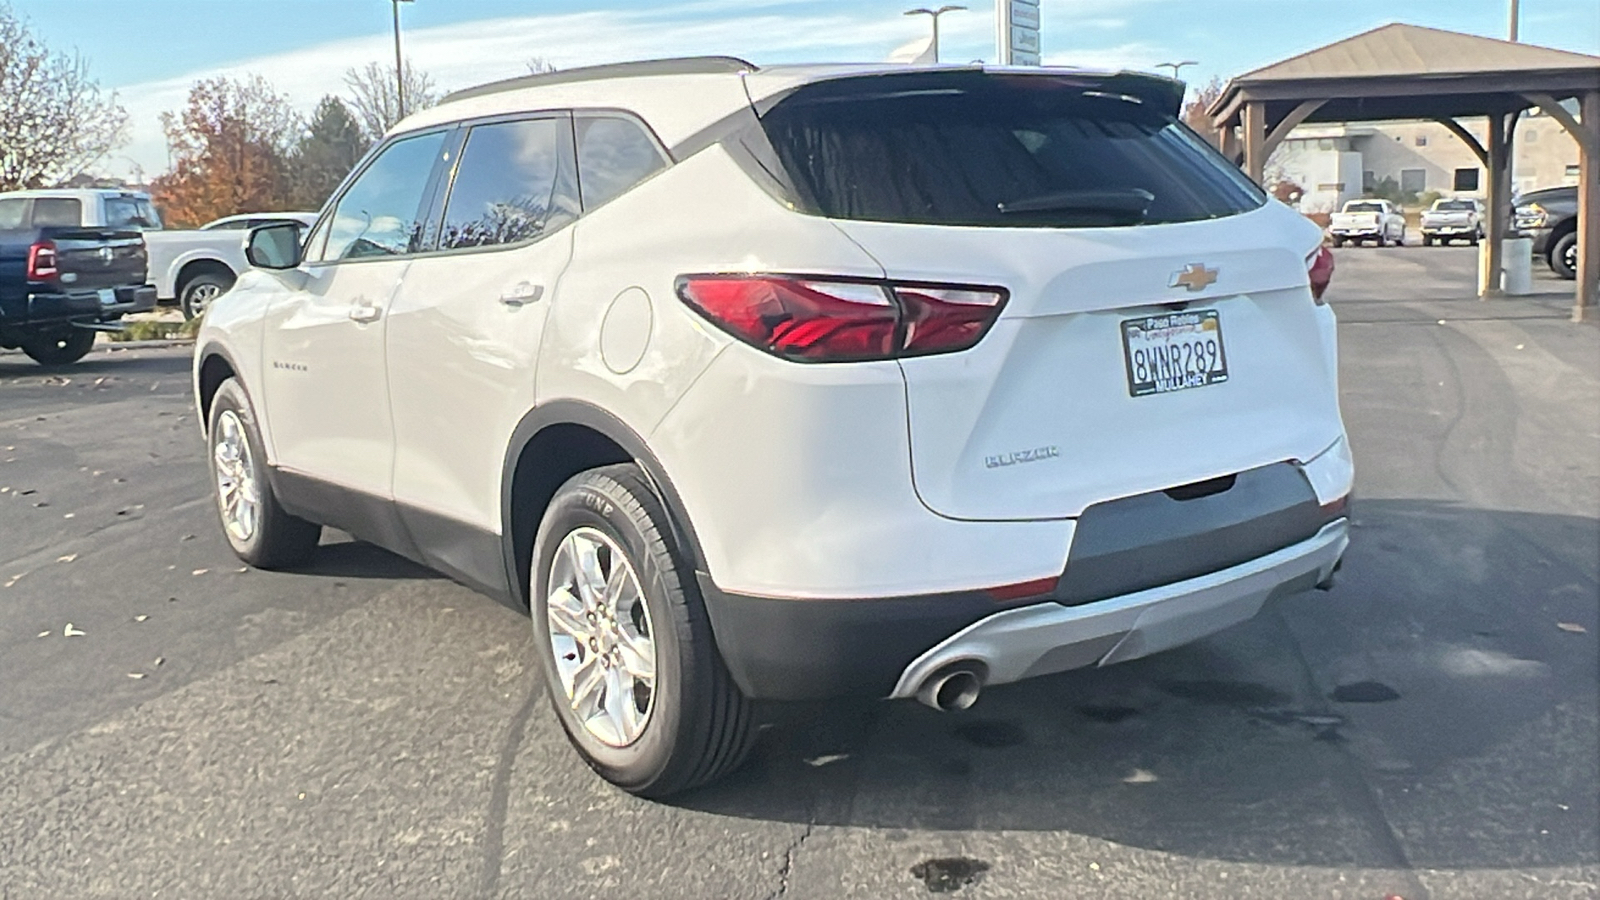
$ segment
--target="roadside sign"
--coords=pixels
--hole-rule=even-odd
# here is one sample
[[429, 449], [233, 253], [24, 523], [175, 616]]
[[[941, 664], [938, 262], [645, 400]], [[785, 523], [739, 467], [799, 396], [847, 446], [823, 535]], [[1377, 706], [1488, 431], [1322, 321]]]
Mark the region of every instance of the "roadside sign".
[[1041, 64], [1040, 55], [1041, 50], [1040, 31], [1041, 27], [1040, 0], [996, 0], [997, 28], [997, 58], [1000, 65], [1027, 65], [1036, 66]]

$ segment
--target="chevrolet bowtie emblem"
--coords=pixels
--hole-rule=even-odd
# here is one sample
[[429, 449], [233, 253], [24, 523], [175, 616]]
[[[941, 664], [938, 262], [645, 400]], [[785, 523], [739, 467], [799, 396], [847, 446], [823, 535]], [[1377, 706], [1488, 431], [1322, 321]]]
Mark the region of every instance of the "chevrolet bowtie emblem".
[[1200, 291], [1214, 283], [1218, 280], [1220, 270], [1208, 268], [1200, 263], [1190, 263], [1183, 270], [1173, 273], [1169, 283], [1169, 287], [1183, 287], [1192, 292]]

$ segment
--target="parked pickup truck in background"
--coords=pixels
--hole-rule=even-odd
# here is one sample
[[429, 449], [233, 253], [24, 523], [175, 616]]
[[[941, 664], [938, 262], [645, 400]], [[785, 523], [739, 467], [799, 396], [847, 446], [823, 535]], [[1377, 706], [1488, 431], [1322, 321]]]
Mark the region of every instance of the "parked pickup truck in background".
[[64, 365], [81, 359], [92, 347], [97, 330], [119, 330], [118, 320], [126, 313], [152, 310], [156, 302], [156, 289], [147, 283], [147, 256], [141, 232], [129, 229], [88, 228], [73, 224], [33, 224], [34, 218], [48, 222], [57, 211], [50, 208], [52, 200], [0, 196], [0, 348], [21, 350], [44, 365]]
[[1514, 205], [1514, 229], [1533, 239], [1533, 251], [1536, 256], [1544, 256], [1553, 272], [1563, 278], [1573, 281], [1577, 273], [1577, 216], [1578, 198], [1576, 185], [1538, 190], [1522, 195]]
[[1404, 215], [1388, 201], [1377, 199], [1361, 199], [1346, 202], [1342, 211], [1332, 215], [1329, 230], [1336, 248], [1347, 242], [1358, 243], [1371, 240], [1381, 247], [1389, 243], [1404, 244], [1406, 227]]
[[148, 252], [150, 278], [162, 302], [177, 302], [188, 319], [202, 314], [207, 305], [232, 287], [238, 275], [248, 268], [242, 245], [250, 228], [289, 220], [307, 228], [315, 221], [316, 213], [296, 212], [251, 214], [220, 219], [192, 231], [166, 230], [149, 196], [145, 193], [102, 189], [71, 190], [62, 189], [0, 193], [0, 198], [29, 198], [52, 201], [52, 224], [74, 224], [86, 227], [133, 229], [144, 233]]
[[1446, 245], [1453, 240], [1465, 240], [1474, 245], [1478, 244], [1484, 233], [1484, 207], [1478, 200], [1467, 198], [1436, 200], [1430, 208], [1422, 212], [1420, 227], [1424, 246], [1430, 246], [1436, 241]]

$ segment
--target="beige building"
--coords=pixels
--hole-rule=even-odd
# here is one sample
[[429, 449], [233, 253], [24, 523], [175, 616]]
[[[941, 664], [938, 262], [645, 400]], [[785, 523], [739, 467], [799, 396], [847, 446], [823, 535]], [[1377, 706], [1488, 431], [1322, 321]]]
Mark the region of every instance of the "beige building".
[[[1267, 163], [1265, 178], [1269, 183], [1289, 180], [1305, 190], [1299, 206], [1305, 212], [1330, 212], [1389, 180], [1404, 194], [1485, 197], [1486, 185], [1483, 167], [1471, 149], [1439, 123], [1429, 120], [1350, 124], [1332, 123], [1302, 125], [1292, 130]], [[1558, 122], [1539, 112], [1526, 113], [1518, 125], [1513, 146], [1512, 188], [1519, 193], [1546, 187], [1578, 184], [1579, 148]], [[1460, 123], [1486, 145], [1487, 119], [1463, 119]]]

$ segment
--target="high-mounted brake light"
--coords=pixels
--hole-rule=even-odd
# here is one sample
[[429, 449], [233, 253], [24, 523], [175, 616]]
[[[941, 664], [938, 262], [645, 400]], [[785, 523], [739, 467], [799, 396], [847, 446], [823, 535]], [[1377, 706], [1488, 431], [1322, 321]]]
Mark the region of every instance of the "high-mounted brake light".
[[57, 248], [52, 241], [39, 241], [32, 244], [28, 251], [26, 277], [28, 281], [43, 281], [55, 278], [59, 275]]
[[677, 292], [685, 303], [741, 340], [780, 357], [798, 361], [821, 362], [880, 360], [958, 351], [974, 346], [993, 324], [1006, 298], [1006, 292], [997, 288], [761, 275], [709, 275], [680, 277]]

